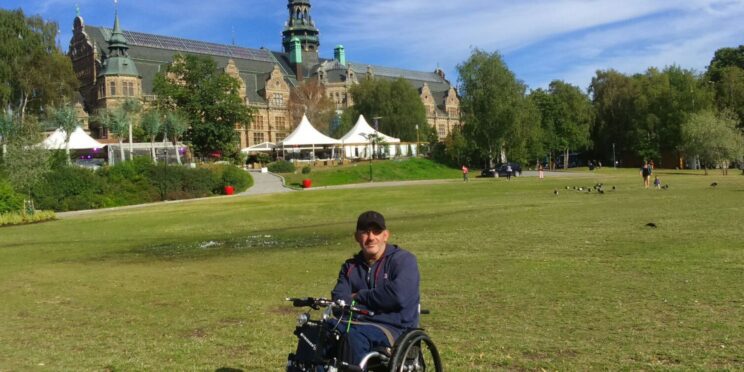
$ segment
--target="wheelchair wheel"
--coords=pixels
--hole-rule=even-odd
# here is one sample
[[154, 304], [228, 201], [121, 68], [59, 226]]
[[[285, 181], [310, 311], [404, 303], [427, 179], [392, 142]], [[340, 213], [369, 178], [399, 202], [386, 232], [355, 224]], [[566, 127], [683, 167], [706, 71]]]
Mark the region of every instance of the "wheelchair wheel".
[[415, 371], [419, 372], [428, 371], [442, 372], [442, 363], [437, 349], [430, 337], [423, 331], [418, 329], [407, 332], [398, 339], [392, 353], [390, 367], [390, 372], [411, 372]]

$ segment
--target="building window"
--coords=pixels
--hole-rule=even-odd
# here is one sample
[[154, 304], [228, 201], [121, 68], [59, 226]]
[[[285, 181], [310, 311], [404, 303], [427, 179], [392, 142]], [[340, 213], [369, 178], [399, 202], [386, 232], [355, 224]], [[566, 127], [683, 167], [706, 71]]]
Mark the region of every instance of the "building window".
[[449, 109], [448, 109], [450, 117], [451, 116], [455, 116], [459, 115], [457, 113], [457, 109], [455, 108], [451, 108]]
[[276, 137], [276, 141], [277, 143], [283, 141], [285, 139], [286, 135], [285, 133], [280, 133], [282, 134], [277, 133], [275, 137]]
[[273, 105], [278, 106], [282, 106], [284, 102], [284, 96], [280, 93], [275, 93], [274, 92], [272, 101]]
[[116, 83], [115, 81], [111, 81], [110, 83], [109, 81], [109, 96], [116, 96]]
[[128, 96], [135, 96], [135, 93], [134, 82], [129, 81], [131, 82], [125, 82], [126, 94]]
[[265, 142], [264, 138], [265, 138], [263, 132], [254, 132], [253, 138], [254, 144], [259, 144]]
[[277, 130], [286, 130], [285, 122], [285, 118], [281, 116], [279, 116], [275, 118], [275, 126]]
[[438, 130], [438, 135], [441, 139], [442, 138], [446, 137], [446, 127], [444, 124], [440, 124], [437, 126]]
[[263, 117], [261, 116], [255, 116], [254, 118], [253, 129], [262, 130], [264, 129]]

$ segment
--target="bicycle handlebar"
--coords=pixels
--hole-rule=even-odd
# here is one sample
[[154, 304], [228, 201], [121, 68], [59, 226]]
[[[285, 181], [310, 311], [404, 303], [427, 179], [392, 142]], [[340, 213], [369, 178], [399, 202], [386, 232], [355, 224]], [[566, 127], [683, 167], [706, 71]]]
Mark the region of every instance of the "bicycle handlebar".
[[341, 299], [335, 301], [323, 298], [305, 297], [307, 298], [286, 298], [286, 301], [291, 301], [294, 307], [310, 307], [315, 310], [318, 310], [322, 307], [329, 307], [334, 309], [347, 310], [363, 315], [374, 316], [375, 312], [354, 306], [348, 305]]

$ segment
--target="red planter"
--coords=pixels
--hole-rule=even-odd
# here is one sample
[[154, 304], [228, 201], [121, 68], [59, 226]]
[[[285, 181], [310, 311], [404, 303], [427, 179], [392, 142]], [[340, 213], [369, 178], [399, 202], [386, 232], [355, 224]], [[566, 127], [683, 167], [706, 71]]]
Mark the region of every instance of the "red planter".
[[302, 184], [303, 188], [310, 188], [312, 184], [312, 183], [311, 179], [303, 179]]
[[224, 189], [225, 195], [233, 195], [234, 193], [234, 188], [235, 187], [227, 185], [229, 186], [225, 186]]

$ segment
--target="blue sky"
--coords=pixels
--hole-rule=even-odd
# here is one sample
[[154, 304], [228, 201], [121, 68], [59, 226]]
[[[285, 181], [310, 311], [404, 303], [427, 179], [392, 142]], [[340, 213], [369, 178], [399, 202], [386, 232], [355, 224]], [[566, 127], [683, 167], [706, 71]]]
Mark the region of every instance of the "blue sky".
[[[456, 65], [466, 60], [473, 47], [500, 52], [513, 72], [531, 88], [546, 87], [551, 80], [558, 79], [586, 88], [596, 70], [613, 68], [625, 73], [642, 72], [652, 66], [661, 67], [673, 64], [700, 71], [704, 70], [717, 48], [744, 45], [744, 0], [524, 0], [518, 1], [488, 0], [311, 0], [313, 17], [321, 33], [321, 57], [332, 57], [334, 45], [343, 44], [349, 61], [426, 71], [441, 67], [453, 83], [457, 82]], [[287, 0], [119, 0], [119, 11], [122, 27], [130, 30], [230, 44], [234, 38], [238, 46], [281, 50], [281, 32], [287, 17]], [[60, 42], [66, 50], [77, 3], [86, 24], [109, 26], [113, 24], [114, 0], [0, 0], [0, 7], [7, 9], [21, 8], [28, 14], [38, 14], [61, 25]]]

